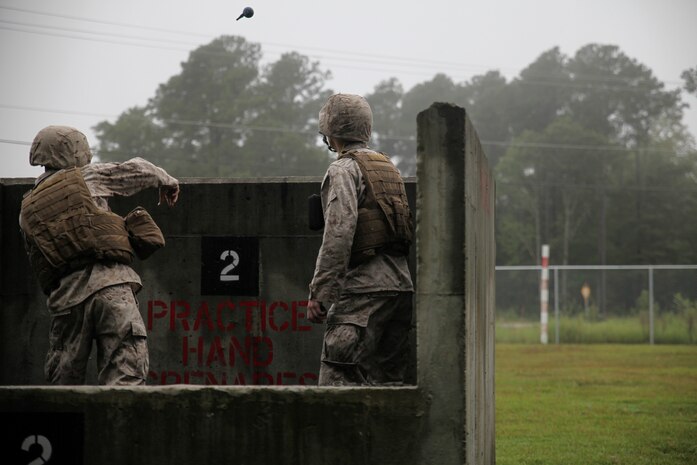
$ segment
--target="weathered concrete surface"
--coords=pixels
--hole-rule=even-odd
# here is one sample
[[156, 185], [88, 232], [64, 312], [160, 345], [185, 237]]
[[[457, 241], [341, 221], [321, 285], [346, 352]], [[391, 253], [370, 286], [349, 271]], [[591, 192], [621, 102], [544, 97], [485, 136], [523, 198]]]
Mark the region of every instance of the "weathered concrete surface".
[[430, 402], [421, 452], [422, 463], [487, 465], [495, 463], [494, 432], [494, 279], [495, 263], [494, 220], [494, 187], [493, 178], [475, 132], [464, 109], [448, 104], [435, 104], [418, 115], [417, 176], [417, 369], [418, 384]]
[[[137, 295], [148, 332], [151, 364], [148, 384], [250, 385], [254, 384], [315, 385], [324, 325], [315, 325], [306, 320], [305, 307], [317, 252], [321, 243], [321, 232], [308, 229], [307, 197], [320, 189], [320, 178], [265, 178], [256, 180], [182, 179], [180, 203], [171, 209], [156, 205], [157, 193], [152, 189], [129, 198], [114, 198], [110, 204], [115, 212], [125, 214], [137, 205], [143, 205], [159, 224], [166, 238], [166, 247], [145, 261], [136, 261], [134, 265], [144, 283], [144, 289]], [[43, 363], [48, 343], [48, 316], [43, 295], [35, 282], [19, 235], [18, 216], [22, 196], [34, 182], [30, 179], [1, 179], [0, 184], [1, 225], [0, 312], [0, 385], [44, 385]], [[258, 295], [211, 295], [206, 287], [219, 284], [220, 272], [231, 262], [219, 259], [229, 238], [258, 241], [258, 253], [251, 257], [241, 256], [238, 267], [230, 271], [244, 277], [251, 260], [258, 266]], [[415, 184], [413, 179], [407, 182], [407, 192], [414, 207]], [[207, 255], [204, 249], [208, 241], [213, 243], [215, 255]], [[95, 383], [94, 363], [90, 363], [88, 382]], [[208, 277], [203, 271], [209, 264], [214, 274]]]
[[[0, 384], [16, 385], [0, 388], [0, 421], [14, 426], [10, 434], [0, 436], [0, 450], [15, 450], [22, 441], [42, 434], [42, 428], [69, 417], [78, 433], [65, 426], [64, 439], [77, 439], [77, 444], [65, 453], [76, 453], [83, 463], [182, 464], [220, 463], [269, 464], [494, 464], [494, 182], [464, 109], [436, 103], [418, 117], [417, 294], [416, 298], [418, 386], [402, 388], [351, 388], [216, 386], [153, 386], [134, 388], [15, 386], [40, 383], [48, 319], [19, 240], [16, 222], [21, 194], [30, 186], [30, 180], [0, 180], [1, 247]], [[166, 381], [176, 380], [169, 367], [189, 371], [189, 382], [214, 384], [222, 379], [220, 371], [229, 372], [228, 385], [241, 373], [252, 377], [257, 372], [281, 374], [281, 382], [299, 381], [298, 373], [316, 370], [322, 331], [301, 329], [304, 315], [294, 321], [292, 308], [278, 308], [273, 329], [270, 307], [260, 321], [262, 302], [298, 302], [305, 297], [321, 236], [307, 230], [306, 198], [319, 190], [319, 180], [280, 179], [249, 182], [185, 180], [180, 205], [171, 211], [156, 207], [153, 192], [114, 203], [114, 210], [123, 214], [136, 205], [144, 205], [165, 231], [168, 247], [137, 267], [147, 285], [139, 299], [146, 318], [152, 313], [151, 343], [153, 363], [164, 367]], [[221, 328], [216, 320], [219, 303], [228, 297], [202, 294], [202, 246], [205, 237], [258, 237], [259, 241], [259, 296], [233, 296], [234, 311], [223, 310], [228, 316]], [[230, 366], [231, 357], [209, 359], [210, 350], [198, 350], [198, 339], [208, 349], [222, 339], [273, 336], [273, 364], [258, 366], [253, 362], [267, 362], [269, 353], [248, 354], [250, 361]], [[414, 183], [407, 183], [407, 191], [413, 200]], [[220, 368], [209, 378], [205, 371]], [[243, 299], [259, 304], [243, 306]]]
[[[420, 392], [416, 387], [371, 389], [347, 388], [162, 386], [141, 388], [69, 387], [0, 387], [0, 420], [12, 419], [15, 412], [24, 416], [36, 414], [48, 422], [59, 421], [61, 411], [76, 414], [84, 421], [83, 464], [261, 464], [385, 464], [406, 465], [418, 463], [418, 432], [425, 407]], [[63, 451], [63, 456], [75, 457], [80, 451]], [[60, 444], [53, 444], [54, 457], [58, 458]], [[42, 434], [42, 423], [31, 434]], [[23, 436], [13, 446], [19, 449]]]

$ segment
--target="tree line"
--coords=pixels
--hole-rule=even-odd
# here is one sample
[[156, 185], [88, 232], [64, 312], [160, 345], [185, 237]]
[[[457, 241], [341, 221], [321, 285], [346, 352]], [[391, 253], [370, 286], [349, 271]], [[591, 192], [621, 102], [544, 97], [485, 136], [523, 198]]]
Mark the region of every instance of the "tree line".
[[[551, 244], [555, 264], [616, 264], [697, 263], [697, 249], [691, 245], [697, 234], [697, 184], [697, 153], [694, 139], [683, 124], [684, 103], [680, 89], [668, 90], [649, 68], [612, 45], [588, 44], [569, 57], [556, 48], [546, 51], [511, 80], [494, 69], [460, 83], [441, 73], [406, 90], [397, 78], [384, 79], [366, 96], [374, 112], [373, 147], [391, 155], [404, 175], [415, 175], [416, 115], [436, 101], [463, 105], [474, 124], [497, 180], [496, 240], [498, 264], [537, 264], [542, 243]], [[317, 135], [317, 112], [332, 90], [327, 87], [331, 72], [297, 52], [286, 53], [273, 63], [261, 66], [261, 46], [236, 36], [223, 36], [191, 52], [180, 73], [161, 84], [147, 104], [125, 110], [114, 123], [103, 121], [96, 126], [99, 159], [119, 161], [139, 155], [161, 165], [176, 176], [211, 177], [308, 176], [323, 174], [331, 159]], [[684, 71], [684, 91], [697, 93], [697, 68]]]

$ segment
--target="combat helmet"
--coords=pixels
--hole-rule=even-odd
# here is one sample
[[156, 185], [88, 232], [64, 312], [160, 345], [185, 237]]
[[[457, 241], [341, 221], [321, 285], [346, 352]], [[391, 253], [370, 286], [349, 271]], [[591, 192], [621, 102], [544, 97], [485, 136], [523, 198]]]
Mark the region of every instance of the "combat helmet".
[[86, 137], [83, 133], [73, 127], [52, 125], [40, 130], [35, 137], [30, 152], [30, 164], [34, 166], [41, 165], [49, 169], [59, 170], [74, 167], [80, 167], [90, 163], [92, 156]]
[[321, 109], [319, 113], [319, 131], [325, 138], [334, 137], [348, 141], [368, 142], [371, 135], [373, 118], [371, 109], [366, 99], [359, 95], [347, 94], [335, 94], [330, 97]]

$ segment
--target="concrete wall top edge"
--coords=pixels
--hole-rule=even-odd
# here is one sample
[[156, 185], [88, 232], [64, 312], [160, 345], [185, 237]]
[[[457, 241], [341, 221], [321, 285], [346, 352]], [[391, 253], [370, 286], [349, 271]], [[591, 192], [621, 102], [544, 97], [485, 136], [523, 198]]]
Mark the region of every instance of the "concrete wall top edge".
[[0, 178], [0, 184], [9, 185], [14, 185], [31, 184], [33, 183], [35, 178], [29, 177], [21, 177], [19, 178]]
[[[245, 184], [252, 183], [256, 184], [275, 183], [319, 183], [323, 180], [321, 176], [289, 176], [287, 177], [270, 177], [248, 178], [216, 178], [194, 177], [182, 177], [178, 178], [181, 184]], [[35, 178], [29, 177], [21, 177], [19, 178], [0, 178], [0, 184], [11, 185], [33, 184]]]
[[322, 177], [318, 176], [292, 176], [284, 177], [280, 176], [278, 177], [239, 178], [219, 178], [187, 177], [179, 178], [180, 183], [185, 184], [266, 184], [289, 183], [319, 183], [322, 181]]
[[[252, 178], [197, 178], [189, 177], [179, 178], [180, 183], [185, 184], [243, 184], [254, 183], [258, 184], [281, 183], [319, 183], [324, 179], [320, 176], [290, 176], [288, 177], [274, 177]], [[9, 185], [16, 185], [33, 184], [35, 178], [25, 177], [19, 178], [0, 178], [0, 184]], [[416, 177], [413, 176], [404, 178], [405, 182], [416, 182]]]
[[420, 393], [421, 389], [417, 386], [361, 387], [344, 386], [340, 387], [322, 386], [303, 386], [297, 385], [275, 386], [221, 386], [181, 384], [179, 385], [151, 386], [109, 386], [87, 385], [64, 386], [44, 385], [38, 386], [28, 385], [0, 386], [0, 393], [24, 391], [49, 392], [61, 392], [90, 393], [121, 391], [143, 394], [152, 393], [199, 392], [210, 392], [217, 391], [244, 395], [262, 392], [293, 393], [324, 393], [336, 395], [355, 395], [360, 394], [366, 396], [388, 396], [397, 394]]
[[174, 386], [147, 386], [143, 387], [113, 386], [0, 386], [0, 411], [27, 410], [29, 404], [40, 410], [47, 404], [56, 403], [66, 405], [84, 401], [95, 404], [107, 403], [111, 405], [135, 402], [161, 401], [178, 403], [184, 399], [198, 404], [205, 399], [219, 399], [225, 402], [233, 401], [242, 403], [269, 402], [312, 404], [379, 406], [409, 406], [407, 410], [416, 413], [426, 407], [427, 401], [424, 391], [416, 386], [376, 388], [364, 387], [273, 386], [209, 386], [178, 385]]

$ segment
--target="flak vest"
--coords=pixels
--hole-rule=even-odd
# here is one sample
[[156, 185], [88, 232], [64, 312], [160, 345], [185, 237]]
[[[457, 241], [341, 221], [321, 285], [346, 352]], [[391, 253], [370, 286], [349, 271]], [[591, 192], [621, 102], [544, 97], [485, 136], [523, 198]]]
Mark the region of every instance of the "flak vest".
[[32, 189], [23, 198], [20, 216], [20, 224], [25, 236], [30, 261], [43, 291], [48, 295], [57, 284], [59, 279], [71, 272], [98, 261], [109, 261], [130, 264], [133, 259], [133, 252], [123, 218], [116, 214], [100, 209], [93, 200], [79, 168], [63, 169], [50, 176]]
[[366, 188], [364, 201], [358, 207], [358, 219], [352, 247], [349, 266], [353, 267], [370, 259], [379, 253], [398, 256], [407, 255], [413, 239], [412, 217], [407, 198], [403, 181], [399, 172], [387, 156], [383, 153], [363, 150], [352, 150], [341, 154], [338, 158], [350, 158], [356, 161], [362, 173]]

